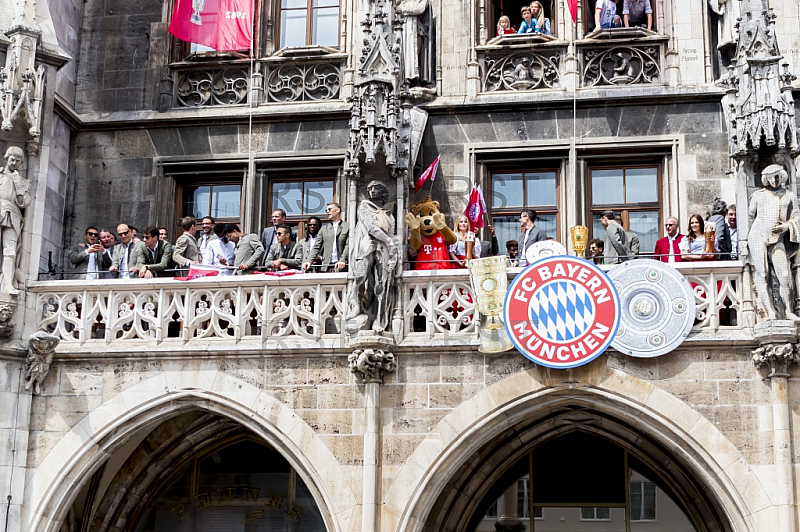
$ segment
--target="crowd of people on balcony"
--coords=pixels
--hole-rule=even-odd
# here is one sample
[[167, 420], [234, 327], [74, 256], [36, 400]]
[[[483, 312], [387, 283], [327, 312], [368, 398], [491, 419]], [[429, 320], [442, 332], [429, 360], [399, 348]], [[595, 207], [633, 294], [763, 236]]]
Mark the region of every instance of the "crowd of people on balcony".
[[[342, 219], [340, 205], [331, 202], [326, 208], [327, 222], [316, 216], [310, 216], [305, 223], [305, 235], [298, 240], [297, 227], [288, 225], [285, 211], [277, 208], [272, 214], [271, 223], [260, 235], [243, 233], [236, 223], [217, 224], [211, 216], [202, 217], [198, 232], [196, 218], [186, 217], [179, 221], [182, 232], [173, 245], [168, 240], [168, 228], [149, 226], [140, 232], [134, 225], [118, 224], [116, 233], [91, 226], [86, 229], [83, 242], [73, 247], [66, 256], [73, 267], [70, 277], [74, 279], [143, 278], [183, 276], [196, 265], [219, 270], [220, 275], [239, 275], [262, 271], [285, 272], [342, 272], [347, 270], [350, 240], [350, 224]], [[736, 205], [726, 205], [724, 201], [716, 199], [705, 219], [698, 214], [690, 215], [685, 234], [681, 234], [678, 218], [670, 216], [664, 222], [664, 237], [657, 240], [652, 255], [641, 251], [638, 234], [624, 229], [621, 213], [605, 210], [599, 218], [605, 234], [589, 241], [587, 258], [597, 264], [614, 264], [644, 256], [670, 263], [687, 261], [738, 260]], [[491, 240], [482, 242], [478, 236], [471, 232], [468, 217], [460, 215], [453, 226], [456, 242], [446, 247], [448, 255], [436, 269], [464, 269], [468, 260], [498, 255], [500, 247], [493, 225], [486, 226]], [[505, 250], [512, 266], [526, 266], [528, 249], [537, 242], [552, 240], [541, 227], [536, 226], [537, 213], [527, 208], [519, 216], [520, 236], [505, 242]], [[410, 263], [425, 259], [409, 248], [407, 258]], [[713, 243], [708, 237], [713, 229]]]

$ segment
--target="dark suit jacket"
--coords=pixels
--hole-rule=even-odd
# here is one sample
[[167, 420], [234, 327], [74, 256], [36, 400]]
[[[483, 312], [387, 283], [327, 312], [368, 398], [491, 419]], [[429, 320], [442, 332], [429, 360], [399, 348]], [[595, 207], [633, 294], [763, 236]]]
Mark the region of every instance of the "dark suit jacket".
[[[264, 228], [261, 235], [261, 243], [265, 250], [269, 250], [272, 244], [277, 243], [277, 240], [274, 235], [275, 230], [275, 226], [269, 226]], [[297, 236], [297, 227], [291, 227], [291, 242], [296, 242]]]
[[173, 251], [172, 246], [169, 242], [158, 240], [155, 259], [153, 259], [152, 253], [146, 245], [142, 248], [137, 249], [136, 263], [140, 265], [148, 265], [151, 272], [157, 277], [170, 275], [164, 272], [172, 267], [172, 255]]
[[[334, 237], [333, 232], [333, 223], [328, 223], [322, 227], [313, 248], [309, 254], [310, 262], [318, 256], [321, 258], [321, 264], [320, 271], [327, 272], [330, 267], [330, 259], [333, 248]], [[348, 261], [349, 247], [349, 224], [343, 221], [339, 223], [338, 232], [335, 239], [339, 261], [347, 265]]]
[[530, 234], [525, 242], [525, 232], [519, 238], [519, 250], [518, 257], [526, 257], [526, 251], [533, 243], [547, 240], [547, 236], [544, 230], [535, 226], [529, 230]]

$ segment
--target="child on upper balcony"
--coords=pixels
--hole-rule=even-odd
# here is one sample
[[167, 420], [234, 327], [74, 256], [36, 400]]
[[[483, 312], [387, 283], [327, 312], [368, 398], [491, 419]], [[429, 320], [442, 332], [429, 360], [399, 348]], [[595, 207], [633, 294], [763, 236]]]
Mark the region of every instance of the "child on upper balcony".
[[520, 34], [524, 34], [537, 33], [538, 29], [537, 22], [532, 17], [531, 10], [529, 6], [525, 6], [521, 8], [521, 13], [523, 20], [518, 32]]
[[509, 34], [513, 34], [517, 32], [511, 27], [511, 26], [509, 17], [504, 15], [500, 17], [497, 26], [497, 36], [501, 36]]
[[537, 32], [547, 35], [551, 35], [551, 26], [550, 19], [545, 17], [543, 6], [539, 1], [535, 0], [530, 5], [532, 19], [536, 21]]
[[595, 17], [594, 15], [595, 26], [594, 30], [614, 28], [618, 28], [622, 26], [620, 17], [616, 13], [616, 8], [617, 6], [614, 0], [597, 0], [595, 6]]

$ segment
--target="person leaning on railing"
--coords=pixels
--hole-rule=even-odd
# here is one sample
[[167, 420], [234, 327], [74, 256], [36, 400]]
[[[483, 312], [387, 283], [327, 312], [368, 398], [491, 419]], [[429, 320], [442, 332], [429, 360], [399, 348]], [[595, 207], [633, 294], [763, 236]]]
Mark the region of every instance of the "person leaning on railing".
[[194, 236], [196, 223], [195, 218], [186, 216], [180, 220], [180, 224], [184, 232], [176, 241], [173, 251], [173, 259], [177, 266], [183, 268], [187, 268], [192, 264], [200, 263], [201, 258], [198, 244]]
[[682, 261], [695, 261], [712, 260], [716, 257], [714, 253], [706, 253], [705, 248], [704, 219], [698, 214], [693, 214], [689, 220], [688, 233], [684, 239], [680, 243]]
[[99, 231], [93, 226], [89, 226], [85, 232], [85, 241], [73, 247], [69, 253], [67, 258], [73, 266], [73, 271], [68, 277], [73, 280], [82, 279], [97, 279], [100, 271], [105, 270], [112, 264], [111, 257], [104, 253], [104, 247], [99, 241]]
[[[243, 234], [237, 225], [228, 223], [225, 227], [224, 233], [230, 241], [234, 243], [236, 247], [234, 253], [235, 257], [234, 262], [235, 274], [237, 275], [253, 273], [254, 268], [257, 267], [264, 255], [264, 248], [258, 236], [254, 234]], [[228, 265], [227, 261], [223, 264]]]
[[172, 272], [166, 273], [171, 269], [172, 263], [172, 245], [165, 240], [159, 240], [159, 229], [153, 226], [149, 226], [144, 229], [142, 235], [144, 239], [144, 247], [137, 247], [134, 251], [134, 264], [139, 273], [137, 274], [141, 278], [148, 278], [165, 276], [169, 276]]
[[665, 222], [665, 228], [666, 236], [657, 240], [654, 251], [654, 258], [663, 262], [669, 263], [682, 262], [680, 245], [685, 236], [679, 233], [679, 220], [675, 217], [668, 217]]

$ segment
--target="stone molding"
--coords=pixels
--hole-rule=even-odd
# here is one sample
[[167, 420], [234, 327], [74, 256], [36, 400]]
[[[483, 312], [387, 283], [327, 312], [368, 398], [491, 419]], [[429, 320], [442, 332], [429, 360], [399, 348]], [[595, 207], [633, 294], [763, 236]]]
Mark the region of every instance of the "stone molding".
[[766, 378], [779, 377], [789, 377], [789, 367], [792, 363], [796, 363], [800, 362], [800, 355], [798, 354], [794, 344], [790, 343], [770, 343], [757, 348], [752, 351], [752, 361], [757, 368], [761, 368], [765, 366], [769, 366], [769, 373]]

